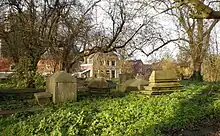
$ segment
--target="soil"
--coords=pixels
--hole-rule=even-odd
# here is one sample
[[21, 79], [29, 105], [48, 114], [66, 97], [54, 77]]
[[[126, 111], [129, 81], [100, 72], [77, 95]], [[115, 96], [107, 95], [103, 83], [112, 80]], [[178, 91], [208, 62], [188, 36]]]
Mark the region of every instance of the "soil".
[[0, 110], [0, 115], [9, 115], [19, 112], [19, 110], [15, 109], [17, 110]]
[[214, 119], [205, 119], [200, 122], [197, 124], [180, 129], [176, 129], [165, 131], [165, 135], [168, 136], [220, 136], [220, 118], [216, 118]]
[[16, 109], [10, 110], [0, 110], [0, 115], [9, 115], [21, 112], [34, 112], [42, 110], [44, 108], [37, 106], [29, 108]]

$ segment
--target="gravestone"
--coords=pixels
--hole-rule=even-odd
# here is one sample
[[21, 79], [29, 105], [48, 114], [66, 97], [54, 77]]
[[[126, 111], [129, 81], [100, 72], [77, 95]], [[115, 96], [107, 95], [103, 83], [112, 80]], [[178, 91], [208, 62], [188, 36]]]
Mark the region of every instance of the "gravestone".
[[104, 93], [110, 91], [110, 89], [108, 83], [105, 78], [101, 77], [97, 78], [95, 78], [90, 80], [88, 84], [89, 91], [92, 92], [102, 93], [103, 92]]
[[144, 87], [146, 91], [148, 91], [150, 93], [158, 93], [173, 92], [173, 90], [176, 90], [181, 88], [182, 86], [179, 81], [178, 78], [177, 74], [171, 71], [153, 71], [151, 74], [151, 75], [149, 79], [149, 86], [146, 86]]
[[41, 92], [39, 93], [35, 93], [34, 96], [37, 101], [38, 104], [40, 105], [44, 105], [50, 103], [51, 100], [50, 99], [52, 96], [52, 94], [48, 92]]
[[[85, 78], [77, 78], [77, 87], [78, 93], [84, 92], [87, 92], [88, 90], [88, 83]], [[76, 94], [78, 95], [80, 94]]]
[[123, 74], [119, 74], [119, 78], [120, 84], [121, 84], [128, 80], [133, 79], [135, 78], [134, 74], [129, 73], [125, 73]]
[[69, 100], [76, 101], [77, 99], [77, 79], [73, 77], [69, 74], [63, 71], [58, 71], [60, 72], [57, 72], [48, 78], [46, 82], [46, 92], [48, 92], [52, 94], [52, 97], [53, 103], [65, 102]]
[[144, 86], [146, 86], [150, 83], [148, 81], [141, 78], [137, 78], [135, 79], [130, 79], [121, 84], [120, 90], [123, 92], [128, 92], [133, 91], [144, 90]]

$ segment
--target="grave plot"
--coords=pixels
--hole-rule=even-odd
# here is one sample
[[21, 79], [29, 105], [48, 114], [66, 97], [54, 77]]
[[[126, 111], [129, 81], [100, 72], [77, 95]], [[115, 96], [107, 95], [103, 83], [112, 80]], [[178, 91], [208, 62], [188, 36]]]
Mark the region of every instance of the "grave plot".
[[130, 79], [126, 81], [122, 84], [121, 84], [120, 88], [122, 92], [134, 92], [144, 90], [144, 86], [146, 86], [150, 83], [148, 81], [140, 78], [136, 78], [138, 79]]
[[144, 86], [144, 91], [141, 91], [141, 93], [153, 95], [154, 94], [161, 94], [170, 93], [181, 89], [182, 85], [180, 83], [176, 74], [176, 73], [169, 71], [153, 71], [149, 79], [149, 84], [148, 86]]
[[46, 91], [43, 89], [25, 88], [21, 89], [9, 88], [5, 89], [0, 89], [0, 115], [8, 115], [20, 112], [34, 112], [39, 110], [43, 110], [42, 109], [39, 105], [38, 106], [34, 98], [34, 93], [42, 92]]
[[110, 92], [110, 88], [108, 83], [105, 78], [101, 77], [100, 78], [96, 78], [91, 80], [92, 81], [89, 81], [88, 85], [89, 93], [92, 94], [105, 94]]
[[0, 115], [6, 115], [15, 113], [20, 112], [24, 112], [28, 111], [29, 112], [33, 112], [37, 110], [42, 109], [42, 106], [51, 102], [52, 99], [53, 103], [57, 103], [69, 101], [76, 101], [77, 99], [77, 83], [76, 78], [74, 78], [69, 74], [61, 71], [54, 74], [50, 77], [47, 80], [46, 87], [46, 91], [42, 89], [41, 90], [37, 90], [33, 88], [19, 89], [0, 89]]
[[137, 93], [153, 95], [164, 94], [168, 93], [172, 93], [172, 92], [181, 90], [182, 86], [180, 83], [180, 82], [177, 75], [174, 72], [170, 71], [153, 71], [149, 79], [149, 85], [147, 86], [143, 86], [143, 89], [137, 92]]
[[46, 104], [50, 101], [48, 101], [52, 96], [52, 99], [53, 103], [57, 103], [69, 101], [76, 101], [77, 99], [77, 82], [76, 78], [73, 77], [69, 74], [63, 71], [59, 71], [61, 72], [57, 72], [48, 78], [46, 84], [46, 92], [42, 92], [34, 94], [37, 101], [40, 105], [45, 104]]

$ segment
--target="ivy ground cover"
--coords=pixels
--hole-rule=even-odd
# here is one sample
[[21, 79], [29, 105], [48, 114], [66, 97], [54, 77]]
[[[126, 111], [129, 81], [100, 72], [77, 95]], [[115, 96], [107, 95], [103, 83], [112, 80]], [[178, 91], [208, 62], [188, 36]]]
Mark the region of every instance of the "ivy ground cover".
[[217, 118], [220, 113], [220, 102], [218, 90], [218, 87], [213, 89], [213, 85], [201, 85], [190, 85], [182, 92], [177, 92], [169, 95], [155, 96], [142, 96], [133, 94], [129, 94], [124, 97], [113, 98], [109, 97], [105, 98], [101, 97], [97, 98], [85, 98], [77, 102], [71, 102], [54, 105], [50, 105], [44, 108], [44, 110], [36, 113], [21, 113], [5, 117], [0, 117], [0, 136], [20, 136], [41, 135], [45, 136], [49, 135], [60, 136], [90, 136], [94, 135], [113, 136], [150, 136], [163, 135], [165, 130], [183, 128], [188, 125], [196, 123], [206, 118]]

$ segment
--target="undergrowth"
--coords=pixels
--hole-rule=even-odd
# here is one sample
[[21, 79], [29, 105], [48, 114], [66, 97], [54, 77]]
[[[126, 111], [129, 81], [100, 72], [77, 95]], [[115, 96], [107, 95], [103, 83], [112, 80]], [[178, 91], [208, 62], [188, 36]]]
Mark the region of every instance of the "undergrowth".
[[21, 113], [6, 117], [0, 117], [0, 136], [9, 136], [51, 135], [88, 136], [92, 135], [115, 136], [150, 136], [163, 135], [163, 131], [167, 129], [183, 128], [183, 127], [200, 121], [205, 118], [212, 118], [220, 115], [220, 99], [218, 99], [218, 87], [216, 84], [214, 90], [212, 84], [198, 84], [196, 85], [188, 85], [184, 90], [186, 91], [173, 93], [169, 95], [155, 96], [141, 96], [133, 94], [126, 95], [125, 97], [119, 98], [95, 98], [85, 99], [78, 102], [69, 102], [45, 107], [43, 111], [34, 114], [26, 113]]

